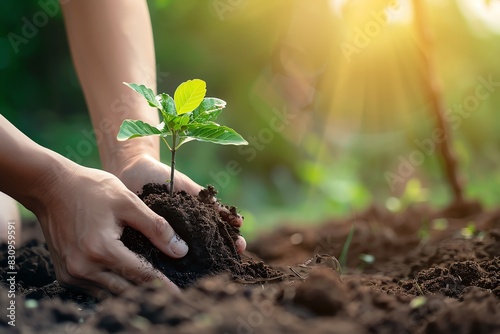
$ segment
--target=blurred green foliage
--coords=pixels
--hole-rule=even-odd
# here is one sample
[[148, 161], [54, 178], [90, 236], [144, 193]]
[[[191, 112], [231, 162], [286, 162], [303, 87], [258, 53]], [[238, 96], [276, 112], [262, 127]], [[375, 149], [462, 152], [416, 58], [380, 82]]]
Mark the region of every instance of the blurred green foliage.
[[[179, 157], [178, 168], [201, 184], [216, 184], [222, 201], [239, 206], [247, 216], [245, 231], [251, 235], [258, 228], [279, 221], [313, 222], [325, 216], [345, 214], [375, 202], [385, 205], [390, 197], [398, 198], [405, 194], [404, 182], [391, 191], [384, 173], [397, 171], [401, 157], [405, 159], [418, 148], [414, 141], [429, 138], [435, 122], [429, 111], [422, 84], [421, 52], [415, 43], [410, 23], [383, 26], [348, 62], [340, 47], [344, 41], [355, 45], [355, 29], [363, 32], [373, 19], [372, 11], [381, 10], [367, 0], [355, 0], [357, 9], [367, 6], [366, 15], [353, 18], [347, 5], [341, 17], [330, 1], [317, 1], [312, 4], [296, 1], [192, 1], [150, 0], [158, 67], [158, 91], [173, 91], [178, 84], [190, 78], [199, 77], [208, 82], [208, 96], [219, 96], [229, 104], [221, 122], [238, 129], [245, 138], [251, 138], [250, 150], [242, 151], [234, 148], [187, 144], [185, 150], [190, 152]], [[85, 104], [69, 53], [61, 14], [51, 19], [15, 53], [7, 37], [10, 32], [20, 34], [24, 18], [30, 20], [40, 9], [37, 2], [3, 1], [0, 6], [0, 112], [35, 141], [66, 156], [83, 141], [87, 141], [91, 127]], [[434, 34], [438, 70], [443, 82], [445, 104], [456, 117], [459, 111], [455, 106], [474, 94], [480, 76], [500, 81], [498, 61], [500, 34], [463, 8], [465, 1], [428, 1], [431, 15], [429, 25]], [[490, 206], [497, 205], [500, 198], [500, 149], [500, 122], [495, 112], [500, 100], [498, 88], [453, 130], [454, 146], [458, 154], [462, 173], [467, 179], [467, 194]], [[419, 183], [403, 201], [425, 194], [425, 199], [436, 205], [445, 205], [450, 198], [437, 154], [429, 154], [407, 179], [418, 179]], [[82, 165], [100, 167], [97, 148], [93, 145], [91, 151], [83, 156]], [[273, 129], [277, 115], [289, 112], [293, 117], [284, 130]], [[491, 10], [488, 15], [497, 15], [500, 22], [500, 12]]]

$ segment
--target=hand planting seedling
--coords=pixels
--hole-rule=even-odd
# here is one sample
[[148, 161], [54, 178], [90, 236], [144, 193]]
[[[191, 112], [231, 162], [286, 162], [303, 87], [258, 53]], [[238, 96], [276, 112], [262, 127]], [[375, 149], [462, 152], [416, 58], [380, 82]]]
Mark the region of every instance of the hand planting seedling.
[[163, 120], [160, 124], [154, 126], [139, 120], [133, 120], [127, 119], [121, 124], [117, 139], [121, 141], [144, 136], [160, 136], [171, 152], [170, 195], [173, 195], [175, 166], [175, 153], [183, 144], [193, 140], [208, 142], [225, 145], [247, 145], [248, 143], [244, 138], [231, 128], [217, 124], [214, 121], [226, 106], [226, 102], [217, 98], [205, 97], [206, 91], [206, 83], [198, 78], [181, 83], [175, 91], [174, 98], [163, 92], [155, 96], [151, 89], [144, 86], [132, 83], [124, 83], [145, 98], [150, 106], [160, 110]]
[[163, 93], [155, 95], [151, 89], [141, 85], [130, 83], [124, 83], [144, 97], [150, 106], [159, 109], [162, 121], [157, 125], [149, 124], [141, 120], [124, 120], [116, 138], [121, 141], [144, 136], [159, 136], [171, 151], [170, 180], [163, 184], [151, 183], [144, 185], [142, 193], [137, 196], [158, 215], [162, 216], [175, 231], [189, 246], [189, 252], [181, 258], [171, 258], [160, 250], [143, 234], [128, 226], [124, 228], [120, 239], [127, 248], [144, 258], [179, 287], [184, 288], [193, 284], [202, 277], [228, 271], [234, 275], [241, 275], [247, 270], [238, 253], [242, 248], [242, 239], [239, 229], [243, 218], [236, 213], [236, 208], [224, 206], [213, 197], [216, 192], [212, 187], [201, 190], [197, 197], [182, 191], [174, 194], [175, 152], [186, 142], [195, 140], [227, 145], [244, 145], [249, 144], [242, 137], [232, 129], [214, 122], [227, 103], [217, 98], [206, 98], [206, 83], [199, 79], [185, 81], [177, 87], [173, 96]]

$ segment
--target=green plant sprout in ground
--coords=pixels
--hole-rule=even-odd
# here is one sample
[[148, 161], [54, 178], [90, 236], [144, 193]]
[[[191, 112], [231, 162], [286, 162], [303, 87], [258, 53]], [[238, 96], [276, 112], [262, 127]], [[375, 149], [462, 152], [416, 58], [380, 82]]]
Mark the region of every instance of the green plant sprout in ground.
[[[161, 93], [155, 96], [152, 89], [133, 83], [124, 83], [145, 98], [150, 106], [159, 109], [163, 119], [161, 123], [155, 126], [151, 125], [140, 120], [133, 120], [127, 119], [121, 124], [117, 139], [121, 141], [144, 136], [160, 136], [171, 152], [170, 195], [173, 195], [174, 184], [175, 158], [176, 151], [185, 143], [194, 140], [226, 145], [248, 145], [247, 141], [233, 129], [213, 122], [226, 106], [226, 102], [217, 98], [205, 97], [206, 91], [206, 82], [197, 78], [181, 83], [175, 91], [174, 98], [165, 93]], [[171, 137], [170, 142], [166, 138]]]
[[340, 270], [342, 274], [342, 268], [345, 268], [347, 264], [347, 255], [354, 235], [355, 229], [355, 224], [353, 223], [350, 230], [341, 252], [341, 253], [338, 260], [340, 265]]
[[484, 233], [479, 232], [477, 228], [476, 224], [474, 221], [467, 223], [467, 226], [461, 229], [461, 236], [466, 239], [471, 239], [476, 236], [483, 237], [484, 235]]

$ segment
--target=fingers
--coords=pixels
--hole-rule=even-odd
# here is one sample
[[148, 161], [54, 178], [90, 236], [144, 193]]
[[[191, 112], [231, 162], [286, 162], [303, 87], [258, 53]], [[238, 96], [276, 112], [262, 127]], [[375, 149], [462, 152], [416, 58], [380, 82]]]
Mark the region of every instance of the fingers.
[[165, 219], [155, 213], [146, 206], [141, 200], [136, 197], [134, 201], [136, 205], [130, 208], [122, 214], [122, 220], [124, 224], [133, 228], [145, 235], [157, 248], [167, 255], [173, 258], [180, 258], [186, 255], [189, 249], [187, 244], [175, 232]]
[[246, 248], [247, 244], [245, 239], [241, 236], [240, 235], [236, 241], [235, 240], [235, 245], [238, 253], [240, 253], [240, 254], [244, 252]]
[[176, 171], [175, 176], [175, 189], [173, 190], [178, 191], [183, 190], [187, 192], [189, 194], [195, 197], [197, 197], [199, 193], [203, 188], [203, 187], [199, 185], [190, 179], [189, 177], [182, 173], [178, 171]]
[[[70, 287], [93, 297], [99, 300], [102, 300], [112, 295], [117, 295], [125, 291], [129, 288], [133, 286], [133, 284], [119, 275], [112, 272], [103, 271], [98, 273], [93, 274], [91, 280], [80, 280], [69, 283], [60, 282], [62, 286]], [[163, 284], [170, 293], [180, 293], [180, 290], [174, 283], [167, 279], [163, 279], [156, 276], [147, 282], [157, 280]]]
[[127, 289], [133, 286], [129, 281], [118, 275], [114, 273], [102, 271], [92, 275], [92, 281], [87, 283], [79, 283], [79, 289], [84, 292], [100, 300], [104, 299], [111, 295], [117, 295], [123, 292]]
[[[110, 267], [111, 271], [132, 282], [139, 285], [151, 282], [158, 279], [172, 292], [180, 292], [180, 289], [169, 279], [160, 272], [154, 268], [153, 268], [151, 264], [128, 249], [121, 242], [116, 241], [122, 245], [116, 248], [116, 258], [120, 260]], [[120, 287], [118, 283], [118, 288]]]
[[221, 204], [217, 202], [218, 207], [217, 208], [222, 219], [231, 225], [238, 228], [242, 226], [243, 222], [243, 217], [239, 214], [237, 212], [235, 207], [232, 207], [229, 209]]
[[[222, 220], [226, 221], [229, 224], [235, 227], [240, 228], [243, 223], [243, 217], [239, 214], [237, 212], [235, 207], [230, 207], [229, 209], [221, 204], [220, 202], [216, 202], [218, 212]], [[235, 243], [236, 248], [239, 254], [240, 253], [244, 252], [246, 248], [246, 240], [241, 236], [239, 236]]]
[[170, 280], [157, 270], [153, 268], [151, 264], [138, 256], [123, 245], [120, 241], [116, 240], [116, 246], [108, 249], [107, 254], [114, 254], [105, 258], [98, 259], [96, 258], [84, 260], [80, 260], [78, 264], [67, 263], [58, 275], [58, 279], [63, 286], [69, 286], [92, 296], [100, 300], [105, 298], [111, 294], [118, 294], [135, 284], [140, 285], [158, 280], [172, 293], [179, 293], [180, 289]]

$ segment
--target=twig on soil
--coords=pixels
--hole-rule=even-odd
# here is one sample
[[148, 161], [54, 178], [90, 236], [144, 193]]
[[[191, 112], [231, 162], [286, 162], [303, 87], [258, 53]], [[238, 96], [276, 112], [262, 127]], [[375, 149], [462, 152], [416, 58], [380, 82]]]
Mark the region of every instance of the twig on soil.
[[414, 283], [417, 288], [417, 289], [422, 296], [424, 296], [423, 290], [421, 288], [417, 281], [418, 280], [414, 280]]
[[302, 276], [295, 270], [291, 267], [288, 268], [298, 277], [302, 280], [303, 280], [307, 279]]
[[299, 267], [305, 268], [309, 268], [309, 266], [313, 260], [313, 258], [309, 259], [302, 264], [299, 264]]
[[284, 279], [285, 275], [281, 275], [279, 276], [267, 278], [257, 278], [252, 280], [244, 279], [233, 279], [233, 281], [237, 283], [248, 284], [266, 283], [274, 281], [279, 281]]

